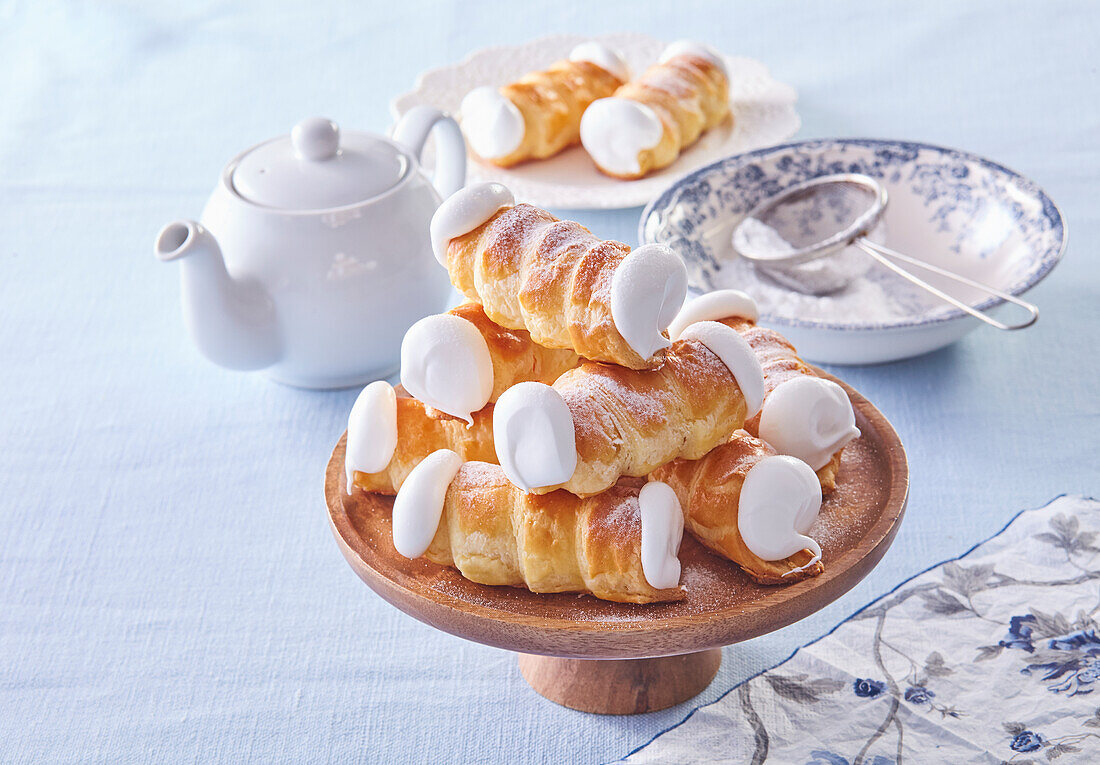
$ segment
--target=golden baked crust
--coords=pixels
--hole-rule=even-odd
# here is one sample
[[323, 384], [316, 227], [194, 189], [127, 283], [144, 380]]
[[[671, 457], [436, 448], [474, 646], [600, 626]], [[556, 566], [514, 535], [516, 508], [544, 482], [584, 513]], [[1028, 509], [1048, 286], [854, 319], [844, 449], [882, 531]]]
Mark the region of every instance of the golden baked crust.
[[662, 140], [655, 147], [641, 151], [638, 156], [639, 172], [634, 174], [615, 173], [597, 165], [605, 174], [628, 180], [639, 178], [669, 165], [704, 132], [720, 124], [729, 113], [729, 82], [724, 72], [712, 62], [702, 57], [683, 54], [651, 67], [638, 78], [620, 87], [613, 95], [618, 98], [625, 98], [646, 105], [656, 113], [663, 126]]
[[376, 473], [354, 472], [354, 485], [363, 491], [394, 495], [414, 467], [430, 454], [440, 449], [449, 449], [456, 452], [463, 460], [485, 460], [496, 461], [492, 429], [492, 403], [473, 414], [473, 425], [468, 427], [466, 421], [432, 409], [418, 400], [404, 395], [397, 395], [397, 441], [394, 453], [386, 468]]
[[504, 391], [518, 383], [528, 381], [537, 381], [550, 384], [564, 372], [580, 364], [580, 358], [570, 349], [552, 349], [541, 346], [532, 341], [529, 333], [521, 329], [506, 329], [496, 324], [487, 317], [482, 306], [477, 303], [465, 303], [448, 312], [472, 323], [485, 340], [493, 366], [494, 386], [489, 401], [494, 403]]
[[524, 203], [499, 210], [486, 223], [468, 233], [450, 240], [447, 249], [447, 265], [453, 285], [470, 300], [481, 304], [490, 320], [508, 329], [529, 331], [532, 341], [548, 348], [572, 350], [585, 358], [637, 369], [658, 364], [661, 353], [647, 361], [633, 350], [617, 329], [612, 316], [610, 300], [612, 274], [631, 250], [627, 244], [601, 240], [578, 223], [560, 220], [544, 210]]
[[595, 100], [609, 96], [624, 83], [617, 76], [597, 65], [586, 61], [561, 60], [551, 65], [547, 70], [526, 74], [515, 82], [500, 88], [500, 93], [515, 105], [524, 119], [524, 136], [519, 146], [511, 153], [502, 157], [483, 160], [501, 167], [508, 167], [527, 160], [547, 158], [580, 141], [579, 126], [584, 110]]
[[533, 592], [586, 592], [604, 600], [645, 603], [683, 599], [684, 593], [678, 588], [657, 590], [647, 583], [641, 566], [641, 527], [637, 486], [627, 484], [612, 488], [595, 497], [580, 499], [564, 491], [540, 496], [528, 495], [512, 485], [498, 466], [480, 462], [468, 462], [462, 466], [448, 488], [440, 524], [425, 557], [438, 564], [455, 567], [466, 578], [482, 584], [525, 587]]
[[674, 458], [697, 459], [728, 438], [744, 423], [748, 407], [737, 381], [723, 362], [697, 339], [680, 339], [669, 348], [661, 365], [651, 370], [635, 370], [587, 361], [560, 376], [553, 386], [568, 405], [574, 424], [578, 464], [571, 478], [563, 485], [532, 490], [541, 494], [561, 488], [579, 496], [592, 496], [615, 484], [621, 476], [642, 476]]
[[712, 450], [703, 459], [693, 460], [678, 459], [658, 468], [650, 474], [650, 479], [666, 482], [678, 496], [685, 519], [685, 527], [702, 544], [738, 565], [755, 580], [763, 584], [786, 584], [823, 573], [824, 568], [820, 560], [803, 571], [783, 575], [809, 563], [813, 556], [812, 552], [805, 549], [783, 560], [766, 561], [753, 554], [745, 544], [738, 530], [738, 506], [741, 488], [748, 471], [763, 459], [776, 453], [769, 445], [741, 430], [733, 438]]

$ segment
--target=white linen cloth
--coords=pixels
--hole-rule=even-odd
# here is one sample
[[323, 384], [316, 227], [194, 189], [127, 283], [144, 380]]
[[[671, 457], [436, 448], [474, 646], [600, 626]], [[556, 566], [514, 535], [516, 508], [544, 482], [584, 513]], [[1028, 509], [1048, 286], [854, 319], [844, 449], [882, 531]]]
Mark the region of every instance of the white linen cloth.
[[[1100, 154], [1100, 97], [1094, 51], [1100, 16], [1091, 2], [715, 2], [405, 0], [386, 3], [270, 0], [158, 2], [126, 0], [0, 0], [0, 762], [577, 762], [613, 761], [826, 630], [898, 582], [990, 536], [1018, 507], [1034, 507], [1065, 491], [1096, 494], [1100, 307], [1100, 209], [1095, 202]], [[223, 165], [246, 146], [287, 131], [303, 117], [324, 114], [348, 129], [387, 130], [389, 99], [410, 88], [420, 71], [458, 60], [475, 49], [556, 34], [625, 31], [698, 39], [759, 60], [800, 92], [801, 139], [839, 135], [907, 138], [962, 148], [993, 158], [1037, 180], [1064, 210], [1073, 239], [1065, 261], [1031, 294], [1043, 314], [1034, 328], [1010, 336], [980, 329], [952, 348], [897, 364], [832, 370], [867, 396], [895, 425], [907, 449], [913, 478], [909, 510], [893, 548], [862, 584], [822, 612], [779, 632], [728, 649], [716, 680], [701, 696], [677, 708], [630, 718], [585, 715], [557, 706], [530, 691], [510, 654], [448, 635], [407, 617], [370, 592], [343, 561], [329, 531], [320, 489], [323, 470], [358, 391], [305, 392], [215, 367], [198, 356], [180, 321], [178, 265], [156, 262], [151, 245], [160, 226], [179, 217], [198, 217]], [[635, 244], [639, 209], [570, 215], [601, 236]]]

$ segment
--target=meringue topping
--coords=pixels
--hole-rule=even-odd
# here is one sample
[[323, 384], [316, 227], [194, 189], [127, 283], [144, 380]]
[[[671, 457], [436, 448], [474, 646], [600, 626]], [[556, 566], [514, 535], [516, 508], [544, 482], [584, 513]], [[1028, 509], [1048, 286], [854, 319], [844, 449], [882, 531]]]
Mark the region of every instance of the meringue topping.
[[671, 340], [676, 341], [689, 325], [702, 321], [719, 321], [730, 318], [743, 318], [753, 322], [758, 321], [759, 313], [756, 302], [747, 294], [741, 291], [732, 289], [725, 289], [707, 293], [694, 298], [686, 303], [670, 325], [668, 331]]
[[515, 205], [514, 195], [508, 188], [498, 183], [482, 183], [470, 186], [457, 192], [442, 203], [433, 216], [430, 225], [430, 235], [434, 252], [438, 262], [445, 267], [447, 266], [446, 250], [451, 239], [461, 236], [472, 231], [491, 219], [500, 208]]
[[722, 361], [735, 379], [746, 402], [747, 410], [746, 419], [750, 418], [760, 411], [764, 396], [764, 379], [762, 367], [753, 350], [740, 334], [726, 325], [713, 321], [695, 322], [682, 332], [680, 336], [681, 340], [693, 339], [703, 344]]
[[493, 414], [493, 431], [497, 458], [507, 478], [515, 485], [527, 492], [533, 489], [562, 484], [569, 480], [576, 468], [578, 459], [572, 415], [561, 395], [550, 386], [534, 381], [519, 383], [505, 391], [496, 402]]
[[705, 59], [718, 67], [728, 79], [728, 71], [722, 56], [709, 46], [695, 41], [683, 39], [669, 44], [663, 51], [658, 60], [662, 64], [680, 55], [692, 56]]
[[670, 341], [661, 333], [666, 329], [682, 306], [687, 293], [687, 271], [682, 259], [665, 245], [646, 244], [630, 252], [619, 265], [612, 276], [610, 296], [611, 314], [617, 330], [631, 348], [644, 359], [649, 359], [658, 351], [671, 346]]
[[437, 314], [420, 319], [405, 333], [401, 348], [401, 383], [411, 395], [433, 408], [473, 424], [472, 414], [487, 404], [493, 392], [494, 374], [491, 355], [484, 337], [469, 320], [450, 314]]
[[626, 63], [618, 52], [608, 46], [596, 41], [589, 41], [575, 46], [569, 55], [569, 61], [586, 61], [602, 68], [624, 83], [630, 79], [630, 72]]
[[827, 464], [835, 453], [860, 435], [850, 400], [842, 388], [834, 382], [817, 377], [801, 376], [784, 381], [769, 394], [762, 408], [759, 431], [760, 437], [774, 447], [779, 453], [797, 457], [816, 471]]
[[346, 492], [352, 494], [354, 472], [375, 473], [384, 470], [393, 457], [398, 438], [397, 427], [396, 395], [392, 386], [384, 381], [376, 381], [366, 386], [358, 396], [349, 415], [345, 456]]
[[810, 549], [814, 556], [812, 561], [784, 575], [800, 571], [820, 560], [822, 552], [819, 544], [807, 535], [817, 518], [822, 500], [820, 484], [815, 472], [810, 466], [798, 459], [787, 455], [774, 455], [764, 459], [752, 467], [746, 476], [740, 493], [738, 505], [738, 529], [746, 546], [753, 554], [766, 561], [782, 560], [804, 549]]
[[649, 481], [641, 490], [638, 499], [641, 522], [641, 560], [644, 577], [649, 584], [656, 589], [667, 589], [678, 586], [681, 572], [681, 565], [678, 556], [684, 529], [684, 521], [681, 506], [675, 493], [671, 487], [661, 481]]
[[460, 106], [460, 118], [465, 137], [476, 154], [487, 159], [495, 159], [507, 156], [520, 147], [527, 129], [522, 114], [515, 104], [494, 87], [482, 86], [467, 93]]
[[599, 166], [610, 173], [627, 176], [636, 175], [641, 172], [639, 157], [640, 152], [656, 147], [662, 139], [664, 126], [653, 108], [631, 99], [612, 96], [594, 101], [585, 111], [581, 119], [580, 130], [581, 141], [586, 151]]
[[440, 449], [427, 456], [407, 476], [394, 500], [392, 514], [392, 531], [394, 548], [406, 558], [417, 558], [427, 551], [437, 531], [442, 515], [448, 488], [463, 463], [461, 457], [452, 450]]

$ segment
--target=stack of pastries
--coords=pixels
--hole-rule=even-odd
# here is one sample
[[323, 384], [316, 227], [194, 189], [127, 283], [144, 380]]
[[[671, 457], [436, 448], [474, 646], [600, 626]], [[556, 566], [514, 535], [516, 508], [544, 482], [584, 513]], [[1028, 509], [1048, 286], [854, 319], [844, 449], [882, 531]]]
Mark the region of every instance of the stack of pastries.
[[756, 325], [757, 309], [749, 296], [729, 289], [688, 301], [685, 265], [675, 253], [661, 245], [630, 246], [600, 239], [578, 224], [515, 200], [506, 187], [485, 183], [461, 191], [441, 205], [430, 226], [435, 255], [467, 302], [444, 314], [426, 317], [408, 330], [401, 349], [401, 392], [385, 382], [373, 382], [360, 393], [349, 418], [346, 448], [346, 491], [393, 495], [393, 545], [406, 558], [424, 557], [481, 584], [525, 587], [534, 592], [578, 592], [617, 602], [650, 603], [684, 598], [678, 554], [683, 530], [763, 584], [784, 584], [822, 573], [821, 548], [809, 535], [825, 494], [834, 489], [843, 447], [858, 435], [850, 401], [839, 385], [817, 377], [780, 334]]
[[601, 173], [627, 180], [640, 178], [671, 163], [704, 132], [722, 123], [730, 113], [728, 72], [721, 56], [703, 44], [684, 40], [669, 45], [655, 63], [634, 80], [620, 54], [597, 41], [577, 45], [566, 59], [553, 63], [544, 71], [532, 72], [502, 87], [481, 86], [466, 94], [459, 110], [463, 131], [472, 152], [486, 162], [505, 168], [527, 161], [548, 158], [580, 142]]

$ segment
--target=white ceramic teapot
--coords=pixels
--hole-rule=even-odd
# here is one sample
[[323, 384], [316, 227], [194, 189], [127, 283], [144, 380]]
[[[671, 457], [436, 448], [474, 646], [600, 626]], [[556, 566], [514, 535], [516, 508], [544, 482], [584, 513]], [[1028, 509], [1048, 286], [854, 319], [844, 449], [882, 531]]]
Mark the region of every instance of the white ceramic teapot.
[[[402, 334], [419, 318], [444, 310], [450, 290], [448, 275], [433, 258], [428, 224], [440, 202], [464, 185], [466, 156], [462, 134], [453, 119], [427, 106], [410, 110], [391, 130], [392, 140], [364, 132], [342, 132], [328, 119], [310, 118], [296, 125], [290, 135], [277, 137], [246, 150], [227, 164], [199, 222], [181, 221], [164, 226], [156, 239], [155, 253], [162, 261], [180, 260], [185, 323], [202, 353], [221, 366], [245, 370], [265, 369], [272, 378], [291, 385], [312, 388], [346, 387], [386, 376], [397, 368]], [[420, 169], [418, 157], [433, 127], [436, 134], [435, 186]]]

